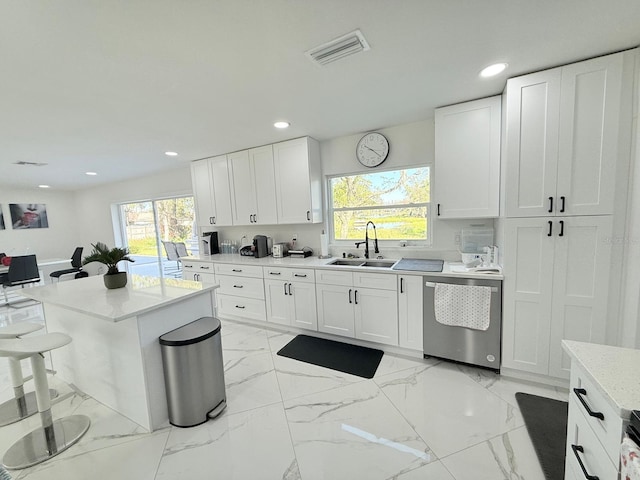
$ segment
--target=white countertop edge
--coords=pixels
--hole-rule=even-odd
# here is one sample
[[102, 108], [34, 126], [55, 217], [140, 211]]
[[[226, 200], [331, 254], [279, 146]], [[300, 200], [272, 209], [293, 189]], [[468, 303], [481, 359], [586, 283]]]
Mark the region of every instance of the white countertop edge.
[[[316, 256], [301, 258], [291, 257], [275, 258], [271, 256], [257, 258], [235, 254], [217, 254], [209, 256], [208, 255], [180, 257], [184, 261], [233, 264], [252, 265], [263, 267], [276, 266], [284, 268], [299, 268], [330, 269], [354, 271], [364, 271], [372, 273], [387, 273], [407, 275], [473, 278], [504, 280], [504, 275], [500, 273], [454, 272], [450, 271], [450, 266], [462, 266], [462, 262], [450, 262], [444, 261], [443, 272], [428, 272], [404, 270], [396, 270], [389, 268], [363, 267], [339, 265], [330, 265], [331, 262], [337, 260], [337, 256], [325, 259], [321, 259]], [[400, 259], [382, 259], [390, 261], [397, 261]]]
[[625, 420], [629, 418], [632, 410], [640, 410], [640, 381], [638, 381], [638, 365], [640, 365], [640, 350], [567, 340], [562, 340], [562, 348], [573, 360], [577, 361], [612, 407]]
[[193, 290], [189, 293], [183, 296], [164, 300], [160, 303], [155, 305], [150, 305], [141, 309], [118, 316], [111, 316], [89, 311], [85, 309], [58, 301], [49, 297], [45, 299], [36, 292], [29, 292], [29, 290], [21, 289], [18, 293], [26, 297], [40, 302], [44, 304], [48, 304], [86, 315], [111, 322], [115, 323], [150, 312], [151, 311], [170, 305], [213, 290], [219, 288], [219, 285], [203, 284], [201, 290]]

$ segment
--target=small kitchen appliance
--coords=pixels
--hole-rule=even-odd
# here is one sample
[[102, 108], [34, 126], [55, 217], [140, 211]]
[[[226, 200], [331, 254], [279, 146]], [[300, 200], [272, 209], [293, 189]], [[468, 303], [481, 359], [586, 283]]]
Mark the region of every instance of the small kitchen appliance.
[[204, 255], [212, 255], [220, 253], [219, 246], [218, 236], [218, 232], [213, 231], [211, 232], [203, 232], [201, 237], [200, 244], [201, 253]]
[[273, 245], [273, 249], [272, 250], [274, 259], [275, 258], [280, 258], [284, 257], [288, 255], [288, 245], [285, 243], [277, 243]]
[[256, 235], [253, 239], [253, 247], [254, 257], [258, 258], [262, 258], [268, 256], [271, 252], [270, 253], [269, 237], [262, 235]]

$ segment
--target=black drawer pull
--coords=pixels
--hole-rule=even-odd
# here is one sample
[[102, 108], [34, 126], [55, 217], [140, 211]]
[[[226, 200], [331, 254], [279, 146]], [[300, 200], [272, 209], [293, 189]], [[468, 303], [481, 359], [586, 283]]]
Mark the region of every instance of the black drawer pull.
[[552, 227], [553, 223], [552, 221], [548, 221], [549, 230], [547, 236], [552, 236]]
[[559, 235], [560, 237], [564, 236], [564, 221], [561, 220], [559, 223], [560, 223], [560, 231]]
[[193, 265], [189, 265], [185, 264], [182, 266], [185, 268], [193, 268]]
[[242, 269], [232, 269], [233, 272], [242, 272]]
[[296, 274], [298, 273], [294, 274], [294, 277], [298, 277], [305, 278], [308, 276], [305, 274]]
[[604, 421], [604, 415], [600, 412], [593, 412], [584, 399], [582, 395], [586, 396], [587, 394], [586, 390], [582, 388], [573, 388], [574, 392], [585, 409], [590, 416], [597, 418]]
[[208, 266], [200, 266], [201, 269], [207, 269], [207, 270], [211, 268]]
[[234, 288], [243, 288], [243, 285], [233, 285]]
[[549, 199], [549, 208], [548, 213], [552, 213], [553, 211], [553, 197], [548, 197]]
[[561, 205], [560, 212], [563, 213], [565, 212], [565, 196], [562, 196], [560, 197], [561, 201]]
[[281, 275], [281, 273], [279, 272], [269, 272], [270, 275]]
[[589, 480], [599, 480], [599, 477], [594, 475], [590, 475], [587, 471], [585, 466], [582, 461], [582, 460], [578, 454], [578, 452], [583, 453], [584, 453], [584, 449], [582, 446], [578, 445], [573, 445], [572, 443], [571, 447], [578, 462], [586, 479]]
[[235, 308], [241, 309], [245, 309], [245, 306], [235, 305]]

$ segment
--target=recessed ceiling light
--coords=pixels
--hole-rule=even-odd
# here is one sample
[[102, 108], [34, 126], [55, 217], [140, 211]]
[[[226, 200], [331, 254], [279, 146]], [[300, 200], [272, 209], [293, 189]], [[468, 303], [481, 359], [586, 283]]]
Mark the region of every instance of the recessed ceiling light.
[[171, 156], [178, 156], [178, 153], [176, 152], [168, 151], [164, 153], [166, 154], [164, 155]]
[[274, 127], [278, 128], [279, 129], [284, 129], [289, 127], [291, 125], [287, 122], [283, 121], [279, 121], [274, 123]]
[[97, 174], [97, 172], [88, 171], [87, 173], [86, 171], [86, 175], [91, 176], [96, 176]]
[[43, 185], [38, 185], [39, 188], [44, 188], [42, 189], [50, 188], [50, 186], [49, 185], [41, 184]]
[[480, 74], [481, 77], [489, 77], [494, 76], [504, 71], [508, 65], [509, 64], [503, 63], [497, 63], [492, 65], [488, 66], [481, 71]]

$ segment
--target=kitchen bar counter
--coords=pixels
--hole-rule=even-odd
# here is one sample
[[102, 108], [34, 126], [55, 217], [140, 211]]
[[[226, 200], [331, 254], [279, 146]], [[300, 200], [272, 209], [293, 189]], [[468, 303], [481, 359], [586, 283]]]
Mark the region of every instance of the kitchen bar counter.
[[[257, 258], [235, 254], [217, 254], [212, 256], [200, 255], [181, 257], [186, 261], [253, 265], [267, 267], [271, 266], [288, 267], [299, 267], [319, 269], [328, 268], [347, 270], [367, 271], [373, 273], [382, 273], [438, 276], [491, 279], [501, 280], [505, 277], [500, 273], [482, 273], [471, 271], [465, 268], [461, 262], [450, 262], [444, 261], [443, 272], [428, 272], [397, 270], [389, 268], [345, 266], [329, 265], [339, 258], [333, 257], [326, 259], [321, 259], [316, 256], [301, 258], [291, 257], [275, 258], [271, 256]], [[383, 259], [389, 261], [394, 261], [398, 259]], [[365, 261], [367, 259], [361, 258], [359, 260]]]
[[601, 393], [607, 400], [610, 405], [620, 417], [628, 419], [632, 410], [640, 409], [640, 383], [638, 379], [638, 367], [640, 363], [640, 350], [617, 347], [573, 341], [563, 340], [562, 345], [564, 350], [571, 358], [579, 363]]
[[42, 302], [47, 331], [67, 333], [72, 339], [72, 344], [52, 352], [53, 365], [62, 379], [137, 423], [150, 432], [169, 424], [160, 346], [158, 340], [161, 335], [205, 316], [214, 316], [215, 308], [214, 286], [188, 281], [130, 275], [129, 284], [121, 289], [109, 290], [105, 288], [101, 275], [22, 290], [23, 295]]

